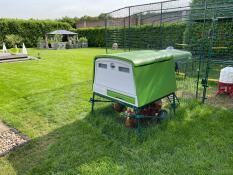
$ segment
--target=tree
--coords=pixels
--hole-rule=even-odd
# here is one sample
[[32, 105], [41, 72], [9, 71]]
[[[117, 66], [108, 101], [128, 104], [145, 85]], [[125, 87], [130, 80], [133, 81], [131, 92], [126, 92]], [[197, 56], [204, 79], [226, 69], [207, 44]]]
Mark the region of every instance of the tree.
[[105, 13], [101, 13], [98, 17], [98, 19], [103, 20], [106, 18], [106, 14]]
[[20, 36], [18, 35], [14, 35], [13, 34], [9, 35], [6, 35], [6, 39], [5, 40], [8, 47], [16, 47], [14, 46], [20, 44], [23, 40], [24, 39]]
[[72, 17], [64, 16], [66, 17], [62, 17], [62, 18], [57, 20], [57, 21], [64, 22], [68, 23], [69, 24], [74, 28], [76, 28], [76, 24], [79, 19], [78, 17], [70, 18]]

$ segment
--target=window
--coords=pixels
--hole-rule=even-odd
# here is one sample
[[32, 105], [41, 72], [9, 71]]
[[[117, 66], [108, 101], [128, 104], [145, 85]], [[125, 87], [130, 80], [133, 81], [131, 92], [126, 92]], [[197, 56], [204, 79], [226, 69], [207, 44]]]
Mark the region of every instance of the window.
[[100, 63], [99, 62], [98, 67], [102, 68], [107, 69], [107, 64]]
[[123, 67], [119, 67], [119, 71], [127, 73], [129, 73], [130, 69], [129, 71], [129, 68]]

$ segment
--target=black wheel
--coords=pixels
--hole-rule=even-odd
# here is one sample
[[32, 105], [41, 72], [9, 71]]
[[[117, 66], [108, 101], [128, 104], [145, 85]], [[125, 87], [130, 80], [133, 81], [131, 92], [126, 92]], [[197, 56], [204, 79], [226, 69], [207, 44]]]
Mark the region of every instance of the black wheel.
[[160, 110], [157, 116], [158, 117], [158, 121], [161, 121], [167, 118], [168, 116], [168, 112], [165, 110]]

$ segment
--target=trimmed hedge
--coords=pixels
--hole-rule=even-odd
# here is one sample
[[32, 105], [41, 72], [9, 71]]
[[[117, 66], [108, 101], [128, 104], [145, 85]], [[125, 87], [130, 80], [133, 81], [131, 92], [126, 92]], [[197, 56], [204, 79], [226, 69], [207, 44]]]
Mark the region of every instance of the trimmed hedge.
[[75, 32], [79, 34], [79, 38], [84, 37], [86, 37], [88, 40], [88, 45], [91, 47], [105, 47], [105, 28], [88, 28], [86, 29], [80, 29], [72, 30]]
[[[233, 25], [232, 18], [233, 17], [229, 16], [229, 11], [233, 9], [228, 4], [233, 2], [233, 0], [193, 0], [192, 3], [190, 16], [189, 17], [191, 22], [187, 24], [187, 27], [184, 33], [184, 43], [188, 43], [188, 49], [194, 52], [194, 53], [201, 54], [207, 57], [211, 50], [211, 56], [215, 59], [229, 59], [233, 60]], [[218, 10], [217, 7], [220, 5], [224, 5], [229, 7], [228, 9], [226, 8]], [[222, 17], [215, 20], [213, 20], [213, 14], [217, 17]], [[208, 7], [205, 12], [204, 7], [205, 1]], [[199, 6], [203, 8], [198, 10], [197, 10]], [[206, 14], [205, 19], [204, 18], [204, 13]], [[213, 44], [210, 46], [211, 42]]]
[[162, 28], [158, 25], [154, 26], [149, 25], [151, 26], [134, 27], [130, 29], [130, 33], [126, 36], [130, 38], [130, 42], [127, 44], [129, 44], [131, 48], [136, 48], [157, 49], [163, 49], [169, 47], [167, 46], [172, 46], [177, 48], [179, 46], [176, 44], [182, 44], [183, 40], [183, 34], [185, 30], [186, 26], [184, 23], [170, 23], [166, 24], [163, 24]]
[[[121, 28], [112, 28], [110, 27], [106, 34], [107, 34], [107, 46], [111, 48], [113, 43], [117, 43], [120, 48], [129, 48], [127, 47], [136, 48], [153, 48], [157, 49], [162, 48], [169, 46], [174, 46], [178, 43], [183, 43], [183, 34], [187, 25], [181, 23], [179, 24], [165, 24], [161, 30], [160, 26], [153, 26], [131, 27], [131, 29], [125, 28], [127, 29]], [[91, 28], [86, 29], [78, 29], [73, 31], [79, 33], [79, 37], [87, 37], [88, 41], [90, 47], [105, 47], [105, 28]]]
[[[186, 43], [191, 51], [199, 51], [203, 49], [199, 47], [204, 45], [204, 50], [208, 51], [209, 40], [205, 37], [208, 32], [209, 28], [208, 26], [204, 32], [203, 22], [193, 23], [194, 24], [176, 23], [164, 24], [162, 27], [158, 26], [143, 26], [139, 27], [133, 26], [129, 29], [117, 28], [109, 28], [107, 35], [107, 46], [111, 48], [113, 43], [118, 43], [119, 48], [128, 48], [128, 47], [137, 49], [142, 48], [144, 49], [149, 48], [158, 49], [165, 48], [169, 46], [173, 46], [177, 48], [182, 47], [176, 44]], [[47, 20], [28, 20], [6, 19], [0, 19], [0, 46], [5, 39], [6, 35], [12, 34], [21, 36], [24, 40], [23, 41], [27, 47], [36, 47], [39, 38], [44, 36], [47, 33], [54, 30], [61, 29], [73, 30], [75, 32], [79, 33], [79, 37], [86, 37], [90, 47], [105, 47], [105, 28], [99, 28], [77, 29], [72, 29], [70, 25], [66, 23]], [[216, 26], [216, 36], [214, 40], [214, 47], [218, 47], [214, 51], [214, 56], [217, 57], [224, 56], [228, 57], [233, 55], [233, 25], [232, 21], [219, 21]], [[207, 23], [206, 26], [212, 25]]]
[[[212, 56], [215, 58], [220, 59], [218, 58], [224, 59], [224, 58], [233, 60], [232, 59], [233, 53], [233, 23], [230, 21], [220, 21], [215, 24], [214, 30], [213, 45]], [[184, 36], [184, 43], [188, 43], [188, 49], [197, 53], [201, 52], [207, 56], [209, 48], [209, 44], [211, 43], [210, 38], [208, 38], [209, 33], [210, 31], [208, 26], [210, 26], [213, 24], [211, 22], [207, 22], [205, 26], [207, 26], [206, 28], [202, 23], [195, 23], [191, 25], [188, 25], [185, 31]]]
[[27, 20], [9, 19], [0, 19], [0, 46], [4, 40], [5, 42], [5, 36], [8, 35], [13, 34], [21, 36], [24, 40], [23, 41], [27, 47], [35, 47], [37, 44], [39, 38], [45, 36], [45, 34], [54, 30], [60, 29], [64, 29], [68, 30], [72, 28], [71, 27], [70, 25], [66, 23], [48, 20]]

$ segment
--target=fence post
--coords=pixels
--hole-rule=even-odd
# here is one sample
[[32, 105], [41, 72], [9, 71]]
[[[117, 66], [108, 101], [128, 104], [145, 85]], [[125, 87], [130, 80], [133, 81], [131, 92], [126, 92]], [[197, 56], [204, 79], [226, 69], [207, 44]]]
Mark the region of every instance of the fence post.
[[105, 43], [106, 51], [106, 55], [108, 53], [107, 42], [107, 14], [105, 14]]
[[[203, 105], [205, 103], [207, 90], [208, 85], [208, 81], [209, 65], [209, 60], [211, 56], [210, 54], [210, 50], [212, 47], [212, 38], [211, 33], [213, 32], [209, 32], [212, 30], [210, 29], [208, 34], [207, 35], [207, 39], [209, 40], [208, 53], [206, 60], [205, 72], [205, 76], [202, 80], [202, 83], [204, 88], [203, 90], [202, 101]], [[205, 14], [204, 21], [204, 26], [206, 22], [206, 16], [207, 6], [207, 2], [208, 1], [204, 0], [205, 9], [204, 16]]]
[[126, 18], [124, 16], [124, 24], [123, 37], [123, 42], [124, 52], [126, 49], [126, 28], [125, 21], [126, 23]]
[[161, 2], [160, 16], [160, 38], [161, 36], [160, 41], [160, 49], [164, 48], [163, 47], [163, 31], [162, 27], [163, 19], [163, 2]]
[[130, 44], [131, 38], [131, 7], [129, 7], [129, 12], [128, 23], [129, 27], [128, 31], [129, 29], [128, 36], [129, 39], [128, 40], [128, 44], [129, 52], [131, 50], [130, 46], [131, 48]]

